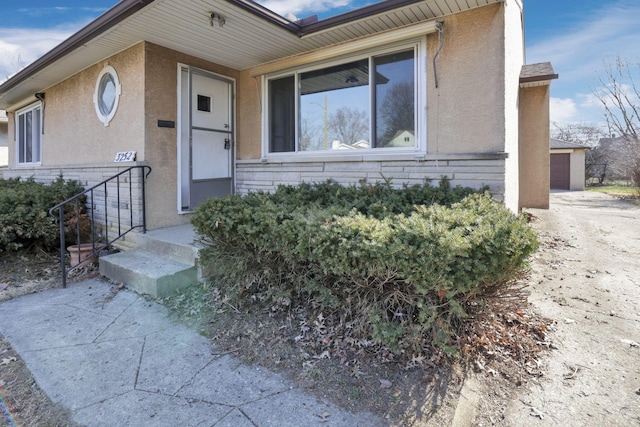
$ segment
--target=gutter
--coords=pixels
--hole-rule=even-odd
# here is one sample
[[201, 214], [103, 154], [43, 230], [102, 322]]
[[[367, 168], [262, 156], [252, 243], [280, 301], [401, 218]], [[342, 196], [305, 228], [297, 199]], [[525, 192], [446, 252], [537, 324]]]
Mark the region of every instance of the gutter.
[[298, 34], [300, 37], [355, 21], [374, 15], [383, 13], [394, 9], [421, 2], [421, 0], [388, 0], [379, 2], [325, 19], [302, 26]]
[[70, 52], [78, 48], [98, 35], [113, 27], [153, 2], [155, 0], [123, 0], [67, 39], [0, 85], [0, 99], [2, 94], [7, 92], [50, 65], [64, 57]]
[[300, 25], [293, 22], [251, 0], [227, 0], [227, 2], [263, 19], [268, 22], [280, 27], [293, 33], [299, 35], [302, 27]]
[[559, 74], [546, 74], [548, 75], [543, 75], [527, 77], [521, 77], [519, 80], [520, 84], [536, 82], [554, 80], [559, 78]]
[[295, 23], [251, 0], [227, 0], [228, 2], [270, 22], [301, 37], [314, 33], [326, 30], [330, 28], [342, 25], [398, 8], [417, 3], [423, 0], [389, 0], [376, 3], [325, 19], [305, 24], [299, 22]]

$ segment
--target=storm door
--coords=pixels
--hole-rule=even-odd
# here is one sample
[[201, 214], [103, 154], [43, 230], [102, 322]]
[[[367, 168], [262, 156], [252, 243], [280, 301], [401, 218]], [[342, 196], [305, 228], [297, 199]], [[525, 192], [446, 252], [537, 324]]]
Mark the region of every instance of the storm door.
[[180, 99], [181, 103], [180, 151], [179, 174], [181, 183], [179, 199], [181, 211], [186, 212], [192, 211], [205, 200], [212, 197], [220, 197], [233, 192], [233, 116], [232, 111], [233, 83], [220, 77], [188, 67], [181, 67]]

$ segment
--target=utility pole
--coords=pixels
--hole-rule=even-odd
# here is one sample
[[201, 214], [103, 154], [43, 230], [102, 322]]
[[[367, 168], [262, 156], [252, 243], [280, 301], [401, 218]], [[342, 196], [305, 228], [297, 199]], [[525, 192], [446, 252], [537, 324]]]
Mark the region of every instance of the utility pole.
[[324, 97], [324, 149], [327, 150], [328, 148], [328, 98], [326, 94]]

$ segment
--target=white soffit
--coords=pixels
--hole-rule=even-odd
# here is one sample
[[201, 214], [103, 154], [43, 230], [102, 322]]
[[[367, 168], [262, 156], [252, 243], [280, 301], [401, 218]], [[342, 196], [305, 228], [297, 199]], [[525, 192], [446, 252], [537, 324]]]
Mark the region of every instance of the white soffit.
[[[144, 8], [28, 78], [2, 95], [5, 101], [14, 103], [26, 102], [36, 92], [44, 90], [80, 71], [142, 41], [147, 41], [237, 70], [241, 70], [356, 39], [483, 6], [505, 0], [427, 0], [398, 8], [372, 16], [350, 21], [302, 36], [267, 21], [224, 0], [156, 0]], [[226, 19], [224, 26], [210, 25], [209, 15], [212, 11]]]
[[544, 86], [550, 86], [552, 82], [552, 80], [543, 80], [539, 81], [529, 82], [524, 83], [520, 83], [520, 88], [530, 88]]

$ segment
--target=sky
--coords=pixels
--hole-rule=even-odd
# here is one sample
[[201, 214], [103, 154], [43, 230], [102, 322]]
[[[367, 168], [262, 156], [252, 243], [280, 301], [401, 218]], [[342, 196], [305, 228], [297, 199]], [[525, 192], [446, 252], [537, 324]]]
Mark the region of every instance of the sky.
[[[525, 12], [526, 63], [550, 61], [560, 77], [551, 84], [551, 121], [563, 126], [574, 122], [599, 126], [604, 123], [603, 113], [594, 94], [599, 91], [598, 76], [603, 76], [605, 64], [610, 63], [618, 56], [636, 63], [640, 63], [640, 0], [524, 0]], [[3, 2], [0, 18], [0, 81], [36, 59], [117, 3], [117, 0], [24, 0]], [[257, 0], [264, 6], [290, 19], [301, 18], [317, 13], [321, 20], [374, 2], [367, 0]]]

